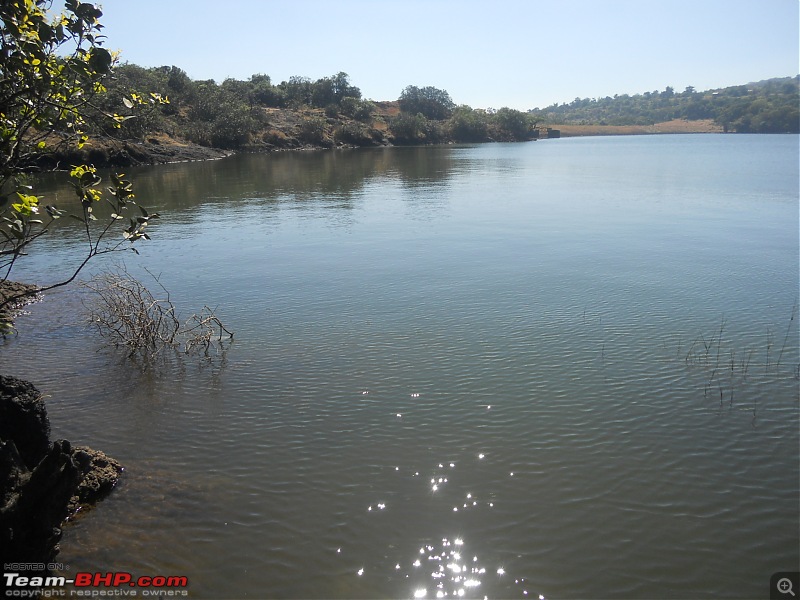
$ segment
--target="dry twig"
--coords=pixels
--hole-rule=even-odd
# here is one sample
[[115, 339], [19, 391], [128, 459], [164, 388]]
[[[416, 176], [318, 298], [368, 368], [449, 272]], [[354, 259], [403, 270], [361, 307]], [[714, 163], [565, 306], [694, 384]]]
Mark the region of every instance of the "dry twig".
[[96, 275], [83, 285], [93, 292], [93, 300], [85, 304], [90, 312], [90, 322], [112, 346], [125, 349], [130, 357], [137, 356], [151, 360], [167, 349], [188, 354], [202, 353], [206, 358], [214, 351], [225, 350], [225, 343], [233, 339], [233, 333], [224, 326], [213, 310], [206, 306], [198, 313], [194, 314], [182, 323], [177, 314], [169, 293], [156, 275], [150, 274], [162, 292], [162, 298], [156, 298], [144, 284], [129, 273], [123, 265], [113, 270]]

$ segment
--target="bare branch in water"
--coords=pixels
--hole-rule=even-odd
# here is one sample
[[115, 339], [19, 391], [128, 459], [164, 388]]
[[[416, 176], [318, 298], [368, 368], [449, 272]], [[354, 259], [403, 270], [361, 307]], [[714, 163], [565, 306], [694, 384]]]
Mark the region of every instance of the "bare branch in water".
[[178, 315], [169, 293], [157, 276], [150, 273], [161, 292], [158, 298], [140, 281], [128, 272], [124, 266], [119, 266], [114, 270], [101, 272], [83, 285], [93, 293], [92, 300], [84, 303], [88, 310], [90, 323], [111, 346], [124, 349], [130, 356], [150, 360], [167, 351], [209, 357], [214, 353], [224, 351], [234, 335], [222, 322], [210, 307], [204, 306], [202, 310], [182, 322]]

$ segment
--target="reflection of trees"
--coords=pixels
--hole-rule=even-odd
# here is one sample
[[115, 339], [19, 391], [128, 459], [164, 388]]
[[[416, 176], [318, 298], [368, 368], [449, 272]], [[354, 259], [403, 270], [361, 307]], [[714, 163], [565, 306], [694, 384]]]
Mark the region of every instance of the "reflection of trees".
[[430, 147], [405, 147], [391, 149], [392, 159], [389, 172], [399, 178], [407, 186], [413, 188], [442, 184], [452, 177], [457, 167], [454, 147], [432, 146]]
[[[401, 148], [367, 148], [354, 150], [281, 152], [268, 154], [244, 154], [217, 161], [182, 163], [127, 169], [127, 175], [135, 181], [134, 189], [138, 203], [163, 215], [165, 223], [189, 223], [208, 216], [208, 211], [236, 208], [244, 210], [256, 204], [266, 210], [293, 207], [315, 208], [324, 206], [328, 211], [318, 215], [341, 223], [342, 211], [350, 211], [356, 206], [366, 183], [376, 178], [385, 177], [401, 181], [403, 185], [415, 189], [443, 183], [451, 177], [455, 168], [454, 147], [405, 147]], [[41, 176], [42, 204], [54, 204], [70, 212], [79, 211], [79, 204], [72, 189], [60, 183], [61, 178], [47, 174]], [[52, 237], [63, 237], [79, 225], [71, 219], [60, 219]], [[104, 207], [98, 206], [97, 215], [103, 215]]]
[[147, 170], [136, 190], [143, 202], [151, 202], [165, 212], [178, 209], [191, 209], [201, 204], [259, 199], [270, 201], [288, 202], [335, 196], [339, 200], [350, 200], [362, 189], [365, 179], [375, 174], [376, 164], [367, 153], [340, 151], [312, 151], [265, 154], [245, 154], [218, 161], [165, 166]]

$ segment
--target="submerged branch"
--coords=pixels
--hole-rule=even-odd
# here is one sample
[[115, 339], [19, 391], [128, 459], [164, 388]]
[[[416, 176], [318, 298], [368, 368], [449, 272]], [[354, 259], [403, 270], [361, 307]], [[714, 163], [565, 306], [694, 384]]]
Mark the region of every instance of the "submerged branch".
[[94, 294], [92, 300], [84, 303], [89, 312], [89, 321], [110, 346], [124, 349], [129, 357], [137, 357], [149, 361], [168, 351], [190, 355], [201, 354], [208, 358], [214, 353], [224, 353], [234, 334], [229, 330], [208, 306], [181, 322], [168, 292], [158, 277], [148, 271], [162, 292], [162, 297], [158, 298], [142, 283], [122, 266], [113, 271], [107, 271], [97, 275], [83, 285]]

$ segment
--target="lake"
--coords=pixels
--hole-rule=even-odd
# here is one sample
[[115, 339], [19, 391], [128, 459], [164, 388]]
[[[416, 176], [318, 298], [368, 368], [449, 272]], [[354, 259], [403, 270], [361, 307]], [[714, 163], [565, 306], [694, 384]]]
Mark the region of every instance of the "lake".
[[[516, 144], [367, 149], [244, 155], [218, 161], [130, 169], [139, 202], [163, 215], [126, 266], [147, 281], [146, 266], [168, 290], [185, 316], [208, 304], [236, 335], [224, 356], [168, 362], [146, 371], [107, 347], [86, 325], [80, 287], [55, 290], [18, 320], [19, 336], [6, 340], [0, 353], [2, 372], [32, 380], [46, 395], [53, 436], [102, 450], [127, 466], [121, 484], [96, 510], [66, 527], [59, 558], [69, 572], [122, 570], [138, 575], [186, 575], [192, 598], [739, 598], [766, 597], [772, 573], [797, 569], [800, 559], [798, 280], [798, 136], [678, 136], [573, 138]], [[77, 222], [64, 218], [13, 274], [19, 280], [47, 283], [74, 264], [82, 246]], [[42, 177], [43, 202], [69, 206], [71, 195], [62, 175]]]

